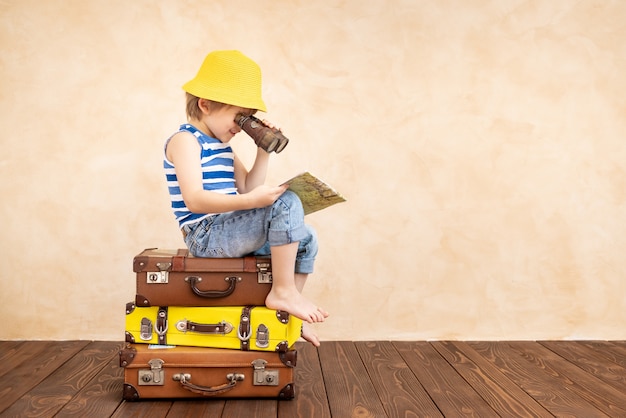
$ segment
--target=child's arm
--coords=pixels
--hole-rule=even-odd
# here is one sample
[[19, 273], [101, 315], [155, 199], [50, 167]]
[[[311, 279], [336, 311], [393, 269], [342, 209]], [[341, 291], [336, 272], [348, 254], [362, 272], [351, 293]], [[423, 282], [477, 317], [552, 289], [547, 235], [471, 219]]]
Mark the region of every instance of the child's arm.
[[248, 193], [257, 187], [264, 184], [269, 163], [269, 153], [258, 147], [256, 159], [252, 167], [249, 172], [235, 154], [235, 179], [238, 192], [242, 194]]
[[[247, 193], [264, 184], [269, 163], [269, 158], [270, 154], [260, 147], [258, 146], [255, 161], [250, 171], [247, 171], [243, 164], [238, 159], [235, 154], [235, 178], [238, 191], [242, 194]], [[264, 119], [261, 122], [268, 127], [281, 131], [281, 128]]]
[[225, 195], [203, 189], [200, 153], [200, 146], [194, 136], [187, 132], [181, 132], [174, 135], [169, 142], [166, 151], [168, 159], [174, 164], [182, 195], [188, 209], [195, 213], [221, 213], [236, 210], [257, 208], [271, 205], [287, 188], [280, 186], [276, 187], [262, 186], [257, 187], [245, 194]]

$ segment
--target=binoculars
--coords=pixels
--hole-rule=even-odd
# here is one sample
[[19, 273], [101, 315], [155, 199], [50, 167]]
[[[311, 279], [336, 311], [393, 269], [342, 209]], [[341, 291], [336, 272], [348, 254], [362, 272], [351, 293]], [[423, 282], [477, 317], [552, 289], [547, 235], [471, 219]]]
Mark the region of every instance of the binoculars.
[[245, 116], [240, 114], [235, 117], [235, 121], [254, 141], [256, 145], [269, 153], [272, 152], [280, 153], [285, 148], [289, 141], [279, 130], [271, 128], [267, 126], [257, 118], [251, 115], [249, 116]]

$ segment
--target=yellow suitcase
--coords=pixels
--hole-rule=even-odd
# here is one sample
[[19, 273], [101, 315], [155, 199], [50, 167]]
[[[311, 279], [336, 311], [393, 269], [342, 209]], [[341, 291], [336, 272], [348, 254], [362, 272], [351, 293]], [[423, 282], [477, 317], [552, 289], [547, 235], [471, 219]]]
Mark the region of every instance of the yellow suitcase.
[[302, 320], [283, 311], [272, 310], [263, 306], [195, 307], [162, 306], [144, 307], [137, 307], [134, 302], [129, 302], [126, 309], [126, 342], [166, 345], [207, 347], [259, 351], [276, 351], [283, 352], [289, 350], [301, 336]]

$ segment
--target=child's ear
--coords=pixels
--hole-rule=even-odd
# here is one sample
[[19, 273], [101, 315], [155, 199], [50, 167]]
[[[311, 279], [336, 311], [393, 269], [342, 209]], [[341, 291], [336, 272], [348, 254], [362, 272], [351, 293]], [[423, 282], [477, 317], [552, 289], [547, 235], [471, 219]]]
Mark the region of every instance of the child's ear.
[[207, 114], [207, 116], [210, 112], [210, 103], [208, 100], [200, 98], [197, 103], [198, 107], [201, 111], [203, 114]]

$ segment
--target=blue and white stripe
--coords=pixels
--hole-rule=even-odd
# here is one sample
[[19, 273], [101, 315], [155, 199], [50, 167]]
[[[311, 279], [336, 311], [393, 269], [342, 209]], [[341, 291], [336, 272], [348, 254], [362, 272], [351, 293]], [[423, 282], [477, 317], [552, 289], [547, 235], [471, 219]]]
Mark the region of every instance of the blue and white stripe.
[[[224, 143], [203, 133], [190, 124], [182, 124], [179, 131], [188, 131], [196, 137], [201, 147], [201, 160], [204, 190], [208, 190], [222, 194], [237, 194], [234, 176], [234, 154], [230, 145]], [[215, 213], [192, 213], [186, 206], [181, 193], [174, 165], [165, 156], [163, 163], [166, 179], [171, 201], [171, 207], [180, 227], [184, 225], [194, 223]]]

